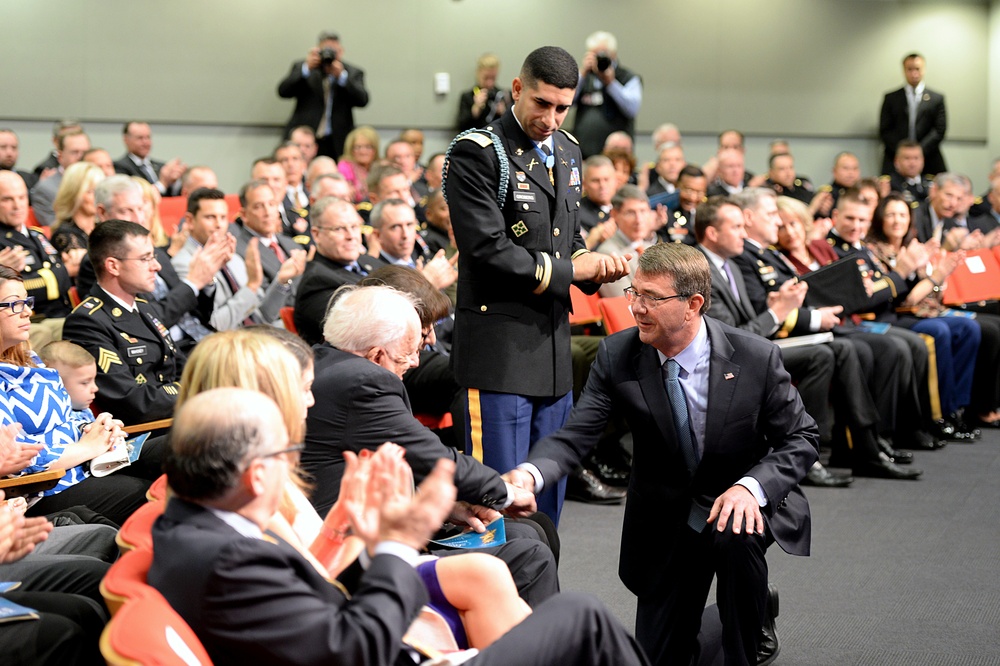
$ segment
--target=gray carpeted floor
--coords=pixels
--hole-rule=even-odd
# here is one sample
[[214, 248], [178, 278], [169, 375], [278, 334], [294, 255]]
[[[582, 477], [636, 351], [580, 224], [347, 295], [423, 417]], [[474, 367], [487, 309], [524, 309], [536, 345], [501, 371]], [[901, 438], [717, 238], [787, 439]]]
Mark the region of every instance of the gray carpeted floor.
[[[1000, 430], [985, 430], [983, 440], [973, 445], [952, 443], [938, 452], [915, 452], [916, 465], [925, 470], [922, 479], [916, 482], [858, 479], [848, 490], [806, 488], [813, 515], [812, 557], [800, 558], [787, 555], [777, 545], [769, 549], [770, 580], [780, 588], [779, 633], [781, 648], [778, 665], [963, 665], [1000, 664]], [[566, 502], [560, 528], [562, 540], [561, 582], [564, 590], [583, 590], [597, 595], [631, 631], [634, 621], [634, 599], [617, 578], [619, 537], [623, 508]]]

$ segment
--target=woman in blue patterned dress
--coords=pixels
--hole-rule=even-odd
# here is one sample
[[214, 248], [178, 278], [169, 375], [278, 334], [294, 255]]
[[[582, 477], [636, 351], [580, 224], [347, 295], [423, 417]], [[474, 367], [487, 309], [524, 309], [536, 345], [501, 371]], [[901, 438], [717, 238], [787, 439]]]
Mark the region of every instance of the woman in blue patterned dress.
[[0, 265], [0, 425], [20, 423], [19, 440], [44, 444], [42, 451], [21, 473], [33, 473], [52, 468], [65, 469], [66, 473], [54, 488], [44, 492], [42, 498], [33, 498], [27, 515], [43, 515], [75, 506], [84, 505], [119, 525], [137, 508], [146, 502], [145, 493], [151, 481], [120, 473], [100, 478], [91, 477], [88, 470], [89, 461], [112, 447], [123, 434], [120, 423], [104, 412], [91, 423], [84, 422], [72, 410], [70, 398], [56, 370], [45, 367], [28, 346], [33, 300], [28, 298], [22, 279], [16, 271]]

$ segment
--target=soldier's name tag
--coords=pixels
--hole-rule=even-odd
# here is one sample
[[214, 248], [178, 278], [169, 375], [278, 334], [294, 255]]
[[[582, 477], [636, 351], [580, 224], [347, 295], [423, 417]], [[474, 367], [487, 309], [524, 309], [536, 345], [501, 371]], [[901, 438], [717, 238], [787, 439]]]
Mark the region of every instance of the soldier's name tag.
[[36, 263], [35, 257], [30, 253], [26, 253], [24, 256], [25, 265], [30, 266], [34, 266]]
[[146, 345], [138, 345], [140, 346], [127, 347], [127, 355], [129, 358], [133, 358], [145, 355], [147, 351]]
[[529, 202], [536, 203], [536, 194], [532, 192], [514, 192], [513, 195], [515, 201]]

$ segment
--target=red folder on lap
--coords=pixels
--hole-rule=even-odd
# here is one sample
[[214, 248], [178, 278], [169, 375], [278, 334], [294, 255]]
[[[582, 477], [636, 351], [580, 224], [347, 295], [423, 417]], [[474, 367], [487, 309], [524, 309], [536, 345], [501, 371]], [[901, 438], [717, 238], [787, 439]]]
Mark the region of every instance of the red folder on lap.
[[960, 263], [948, 279], [943, 301], [946, 305], [953, 305], [1000, 299], [1000, 255], [995, 247], [993, 251], [985, 249], [969, 251], [964, 262]]

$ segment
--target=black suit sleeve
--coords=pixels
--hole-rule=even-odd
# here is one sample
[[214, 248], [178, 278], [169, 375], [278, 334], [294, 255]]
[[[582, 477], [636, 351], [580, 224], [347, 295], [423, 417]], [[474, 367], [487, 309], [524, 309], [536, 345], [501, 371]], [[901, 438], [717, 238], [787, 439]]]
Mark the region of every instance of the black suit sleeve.
[[933, 108], [929, 110], [933, 117], [932, 128], [920, 139], [921, 146], [925, 154], [937, 151], [939, 146], [945, 135], [947, 128], [947, 120], [946, 109], [943, 96], [935, 94]]
[[[351, 413], [365, 414], [364, 418], [353, 419], [349, 426], [353, 431], [344, 438], [349, 447], [352, 442], [369, 443], [391, 441], [403, 447], [417, 483], [429, 474], [439, 458], [449, 458], [457, 464], [454, 476], [458, 499], [490, 507], [507, 500], [506, 487], [498, 473], [472, 458], [444, 445], [434, 434], [413, 417], [405, 398], [405, 388], [401, 381], [385, 372], [373, 372], [355, 378], [357, 383], [352, 392]], [[363, 445], [351, 448], [360, 450]]]
[[345, 66], [348, 73], [348, 77], [344, 86], [339, 86], [335, 88], [335, 94], [346, 95], [346, 100], [351, 107], [365, 107], [369, 101], [369, 94], [365, 87], [363, 70], [352, 66]]
[[309, 83], [308, 77], [302, 77], [302, 68], [305, 62], [300, 60], [293, 63], [292, 67], [289, 73], [279, 84], [277, 90], [279, 96], [283, 98], [295, 98], [308, 95], [312, 93]]
[[[393, 664], [401, 647], [400, 638], [429, 597], [416, 571], [401, 559], [390, 555], [377, 555], [350, 599], [325, 598], [306, 582], [298, 568], [305, 563], [285, 552], [287, 547], [253, 539], [241, 539], [230, 544], [220, 552], [205, 590], [203, 605], [205, 622], [198, 629], [209, 649], [224, 650], [232, 662], [241, 657], [248, 663], [349, 664]], [[246, 640], [251, 633], [255, 640]]]

